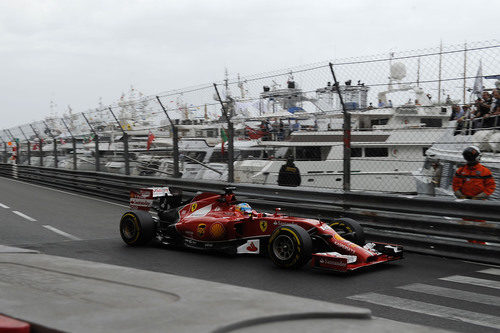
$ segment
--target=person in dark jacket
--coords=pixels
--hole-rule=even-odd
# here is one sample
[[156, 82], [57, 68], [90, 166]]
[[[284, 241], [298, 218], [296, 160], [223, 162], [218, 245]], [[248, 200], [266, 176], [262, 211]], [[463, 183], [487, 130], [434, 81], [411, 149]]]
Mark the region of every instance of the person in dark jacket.
[[299, 170], [294, 163], [294, 159], [291, 157], [289, 157], [286, 163], [280, 169], [278, 177], [278, 185], [281, 186], [294, 186], [292, 187], [300, 186], [301, 182], [301, 178]]

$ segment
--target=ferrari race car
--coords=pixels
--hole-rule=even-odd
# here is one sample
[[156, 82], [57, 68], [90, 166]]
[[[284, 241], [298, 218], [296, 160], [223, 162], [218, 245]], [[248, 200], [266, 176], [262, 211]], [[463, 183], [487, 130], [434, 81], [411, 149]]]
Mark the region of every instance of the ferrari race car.
[[[226, 188], [224, 194], [210, 193], [202, 193], [187, 201], [182, 202], [182, 193], [179, 189], [166, 187], [154, 187], [131, 192], [130, 203], [131, 210], [123, 214], [120, 223], [120, 234], [125, 243], [132, 246], [144, 245], [154, 238], [166, 244], [209, 251], [218, 251], [234, 254], [267, 254], [275, 265], [284, 268], [298, 268], [311, 261], [311, 267], [343, 271], [350, 271], [363, 267], [404, 258], [402, 246], [375, 242], [365, 243], [363, 229], [356, 221], [346, 218], [325, 222], [319, 220], [286, 216], [277, 209], [275, 213], [260, 213], [252, 210], [248, 204], [242, 203], [238, 204], [231, 188]], [[154, 217], [149, 211], [157, 204], [158, 217]]]

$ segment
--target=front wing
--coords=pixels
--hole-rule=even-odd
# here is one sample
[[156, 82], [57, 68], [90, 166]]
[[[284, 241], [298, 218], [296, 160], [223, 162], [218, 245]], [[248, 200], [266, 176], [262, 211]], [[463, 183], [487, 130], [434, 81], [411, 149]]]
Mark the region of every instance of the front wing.
[[343, 272], [352, 271], [360, 268], [374, 265], [386, 262], [403, 259], [403, 249], [401, 246], [397, 245], [381, 243], [370, 243], [372, 250], [376, 251], [378, 255], [372, 257], [366, 262], [360, 262], [356, 256], [352, 255], [344, 255], [337, 252], [330, 252], [316, 253], [312, 255], [311, 266], [314, 268], [333, 270]]

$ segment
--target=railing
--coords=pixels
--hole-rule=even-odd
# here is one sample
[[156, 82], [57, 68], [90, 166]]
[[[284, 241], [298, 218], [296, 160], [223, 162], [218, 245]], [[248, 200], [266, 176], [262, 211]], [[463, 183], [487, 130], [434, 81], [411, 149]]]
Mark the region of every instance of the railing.
[[[258, 208], [272, 210], [276, 207], [280, 207], [291, 215], [313, 217], [326, 220], [341, 216], [356, 218], [364, 226], [368, 239], [402, 244], [409, 251], [495, 264], [500, 264], [500, 206], [494, 201], [450, 200], [427, 197], [369, 194], [361, 192], [349, 192], [345, 193], [322, 189], [302, 189], [287, 187], [238, 184], [235, 193], [240, 201], [245, 201]], [[46, 185], [61, 189], [127, 202], [130, 190], [149, 186], [166, 185], [180, 187], [187, 194], [192, 194], [198, 191], [209, 191], [221, 193], [228, 183], [152, 177], [139, 177], [97, 172], [68, 170], [28, 166], [20, 166], [0, 163], [0, 176]], [[471, 220], [484, 220], [487, 222], [476, 222]]]

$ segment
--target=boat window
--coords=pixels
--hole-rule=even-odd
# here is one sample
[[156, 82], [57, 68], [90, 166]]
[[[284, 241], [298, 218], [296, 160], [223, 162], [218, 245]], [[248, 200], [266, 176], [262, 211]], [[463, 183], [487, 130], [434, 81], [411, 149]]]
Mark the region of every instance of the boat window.
[[371, 119], [371, 126], [378, 125], [386, 125], [388, 123], [389, 119], [390, 118], [383, 118], [379, 119]]
[[430, 118], [421, 118], [420, 123], [426, 124], [424, 125], [427, 127], [442, 127], [442, 119]]
[[351, 148], [351, 157], [362, 157], [362, 148]]
[[210, 130], [206, 130], [206, 137], [212, 138], [217, 137], [218, 137], [217, 129], [208, 129]]
[[262, 152], [264, 151], [260, 150], [242, 150], [240, 155], [240, 159], [254, 159], [261, 158]]
[[211, 156], [209, 160], [210, 163], [214, 163], [227, 162], [228, 156], [227, 149], [225, 149], [224, 152], [224, 154], [219, 150], [214, 151]]
[[307, 147], [296, 147], [295, 150], [296, 150], [295, 155], [295, 160], [299, 160], [318, 161], [325, 160], [330, 150], [330, 147], [324, 146], [320, 147], [320, 146], [312, 146]]
[[198, 151], [188, 151], [190, 152], [185, 152], [184, 154], [192, 158], [197, 160], [198, 161], [203, 161], [206, 155], [206, 152]]
[[388, 155], [388, 148], [384, 147], [372, 147], [368, 148], [369, 147], [365, 148], [365, 157], [387, 157]]

